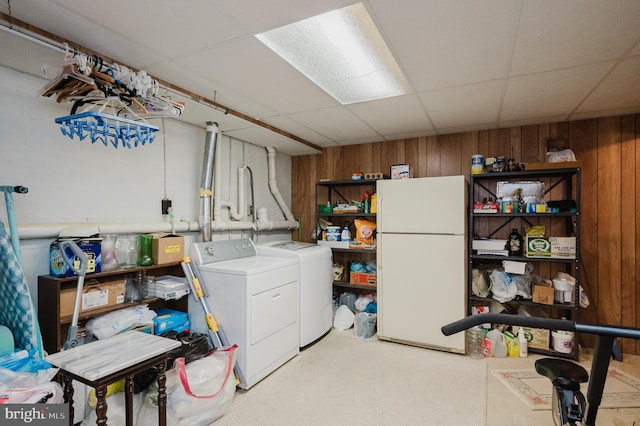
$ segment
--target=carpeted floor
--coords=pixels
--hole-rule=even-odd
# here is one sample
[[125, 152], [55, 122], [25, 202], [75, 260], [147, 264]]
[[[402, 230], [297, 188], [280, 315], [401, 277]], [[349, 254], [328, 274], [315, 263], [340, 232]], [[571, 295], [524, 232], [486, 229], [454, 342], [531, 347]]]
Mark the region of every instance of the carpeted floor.
[[454, 425], [484, 425], [486, 416], [486, 390], [487, 368], [485, 363], [472, 360], [464, 356], [380, 341], [375, 337], [364, 340], [355, 338], [353, 329], [342, 332], [333, 331], [313, 346], [306, 349], [279, 369], [247, 391], [237, 393], [230, 413], [217, 421], [216, 425]]

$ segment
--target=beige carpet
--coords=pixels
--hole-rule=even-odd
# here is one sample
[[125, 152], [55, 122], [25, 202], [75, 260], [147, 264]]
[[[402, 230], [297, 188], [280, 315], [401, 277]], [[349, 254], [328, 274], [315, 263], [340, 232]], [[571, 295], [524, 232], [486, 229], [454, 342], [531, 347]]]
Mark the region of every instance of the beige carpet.
[[[533, 410], [551, 410], [552, 386], [550, 380], [540, 375], [533, 369], [504, 369], [500, 370], [491, 370], [494, 375]], [[631, 408], [640, 407], [640, 380], [613, 367], [609, 367], [608, 373], [600, 408]], [[581, 389], [586, 398], [588, 383], [582, 383]], [[584, 366], [589, 372], [590, 366]]]
[[304, 351], [249, 390], [237, 393], [230, 413], [221, 418], [216, 425], [393, 425], [484, 425], [486, 416], [486, 390], [487, 364], [464, 356], [380, 341], [375, 337], [364, 340], [355, 338], [354, 329], [340, 332], [333, 331], [318, 343]]

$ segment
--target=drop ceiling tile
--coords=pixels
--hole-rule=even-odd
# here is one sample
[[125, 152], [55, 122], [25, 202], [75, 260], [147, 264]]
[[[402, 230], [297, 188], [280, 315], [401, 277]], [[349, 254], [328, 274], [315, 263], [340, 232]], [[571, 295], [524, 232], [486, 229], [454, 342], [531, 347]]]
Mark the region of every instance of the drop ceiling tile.
[[250, 117], [257, 118], [276, 114], [276, 111], [261, 103], [247, 98], [246, 94], [242, 91], [242, 87], [230, 88], [220, 83], [207, 74], [207, 70], [200, 69], [194, 70], [188, 67], [183, 62], [167, 61], [152, 66], [147, 69], [149, 73], [156, 77], [179, 86], [194, 93], [240, 112]]
[[268, 1], [260, 0], [228, 1], [220, 0], [213, 0], [212, 3], [220, 10], [225, 11], [244, 26], [250, 33], [255, 34], [285, 25], [358, 2], [353, 0], [324, 0], [320, 2], [312, 0], [272, 0]]
[[567, 69], [511, 78], [508, 83], [504, 101], [500, 117], [500, 121], [524, 120], [545, 117], [566, 115], [564, 119], [576, 108], [611, 67], [614, 62], [609, 62]]
[[630, 48], [640, 35], [640, 9], [636, 1], [566, 0], [561, 1], [551, 0], [540, 0], [536, 1], [524, 1], [511, 68], [511, 75], [520, 75], [535, 72], [605, 61], [617, 58]]
[[617, 65], [609, 75], [602, 81], [582, 104], [578, 108], [576, 112], [581, 113], [603, 111], [624, 108], [640, 108], [640, 57], [636, 56], [626, 60]]
[[500, 80], [470, 85], [459, 86], [438, 90], [425, 91], [419, 94], [428, 114], [437, 130], [456, 128], [462, 126], [496, 124], [504, 83]]
[[349, 110], [372, 128], [379, 134], [396, 133], [423, 132], [429, 131], [433, 127], [425, 113], [419, 99], [416, 95], [407, 95], [375, 100], [375, 101], [352, 104], [346, 106]]
[[239, 89], [246, 97], [255, 101], [268, 103], [268, 107], [280, 113], [286, 113], [338, 105], [338, 102], [287, 63], [255, 38], [237, 40], [220, 46], [183, 57], [180, 62], [185, 66], [200, 73], [210, 79], [220, 81], [224, 81], [227, 86]]
[[[159, 60], [162, 56], [160, 51], [153, 51], [137, 41], [110, 29], [107, 20], [103, 20], [98, 12], [105, 10], [111, 11], [111, 8], [98, 7], [78, 0], [72, 1], [63, 0], [42, 2], [35, 0], [25, 0], [18, 2], [13, 2], [11, 8], [11, 15], [30, 24], [56, 35], [66, 40], [70, 43], [75, 43], [98, 52], [102, 55], [136, 68], [143, 68], [144, 64]], [[91, 17], [82, 16], [82, 12]]]
[[443, 1], [404, 0], [400, 3], [386, 0], [371, 0], [370, 4], [377, 20], [382, 26], [383, 33], [407, 74], [417, 91], [439, 88], [501, 78], [506, 75], [512, 43], [515, 36], [514, 20], [519, 10], [519, 1], [503, 1], [497, 0], [483, 1], [467, 0], [451, 2]]
[[380, 141], [382, 137], [376, 133], [368, 126], [354, 115], [344, 106], [322, 109], [292, 114], [289, 117], [312, 130], [338, 143], [345, 140], [353, 140], [362, 138], [377, 137]]
[[130, 13], [132, 5], [130, 0], [109, 0], [109, 7], [100, 7], [99, 12], [94, 8], [86, 6], [86, 0], [52, 0], [68, 11], [73, 11], [94, 25], [104, 28], [113, 33], [123, 35], [135, 45], [143, 46], [165, 57], [173, 57], [227, 40], [238, 37], [243, 34], [238, 24], [228, 16], [215, 8], [209, 0], [190, 0], [187, 7], [182, 3], [171, 0], [135, 0], [135, 13]]
[[292, 140], [278, 134], [256, 126], [243, 129], [235, 130], [224, 132], [225, 135], [261, 146], [269, 146], [273, 147], [278, 151], [292, 155], [307, 155], [320, 153], [318, 151], [306, 145]]
[[321, 135], [291, 119], [287, 116], [278, 115], [278, 116], [265, 117], [264, 121], [280, 129], [287, 129], [288, 132], [307, 141], [322, 147], [331, 146], [336, 145], [334, 141], [322, 135]]

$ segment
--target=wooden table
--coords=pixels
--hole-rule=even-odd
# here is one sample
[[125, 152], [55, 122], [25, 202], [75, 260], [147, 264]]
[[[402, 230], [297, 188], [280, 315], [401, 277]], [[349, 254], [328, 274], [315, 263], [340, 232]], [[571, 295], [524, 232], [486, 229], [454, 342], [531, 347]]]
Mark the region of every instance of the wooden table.
[[110, 338], [89, 343], [45, 357], [46, 361], [59, 368], [64, 385], [64, 401], [70, 405], [70, 426], [72, 426], [74, 416], [72, 379], [95, 388], [97, 400], [96, 411], [98, 425], [107, 425], [107, 413], [106, 392], [109, 384], [125, 379], [126, 425], [133, 426], [133, 376], [153, 367], [157, 368], [159, 426], [166, 426], [166, 404], [165, 367], [169, 351], [181, 345], [179, 341], [169, 339], [136, 331], [129, 331]]

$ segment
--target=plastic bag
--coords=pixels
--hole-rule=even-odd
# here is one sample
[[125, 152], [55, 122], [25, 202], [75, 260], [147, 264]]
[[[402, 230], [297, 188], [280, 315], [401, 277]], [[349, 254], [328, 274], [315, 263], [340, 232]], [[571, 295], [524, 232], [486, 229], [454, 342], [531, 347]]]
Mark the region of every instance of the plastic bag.
[[178, 424], [183, 424], [192, 426], [209, 425], [228, 412], [231, 407], [236, 388], [235, 377], [233, 369], [237, 355], [236, 353], [237, 345], [233, 345], [229, 348], [212, 352], [209, 356], [196, 360], [185, 366], [184, 358], [176, 358], [175, 369], [180, 379], [180, 384], [168, 398], [167, 404], [168, 412], [174, 417], [179, 418]]
[[502, 303], [512, 300], [517, 295], [517, 289], [515, 284], [514, 284], [510, 275], [502, 271], [495, 270], [490, 274], [491, 282], [491, 289], [494, 299]]
[[372, 294], [368, 294], [370, 295], [363, 295], [359, 296], [355, 302], [355, 308], [359, 311], [364, 311], [370, 303], [374, 301], [375, 299], [374, 295]]
[[356, 337], [362, 339], [367, 339], [372, 337], [375, 333], [375, 329], [377, 317], [377, 314], [371, 313], [360, 312], [354, 316], [355, 333]]
[[472, 290], [474, 295], [481, 297], [488, 297], [490, 293], [489, 286], [489, 282], [488, 275], [475, 268], [472, 271]]
[[334, 318], [333, 325], [335, 329], [340, 331], [350, 329], [354, 324], [355, 314], [351, 311], [347, 305], [341, 305], [335, 313]]

